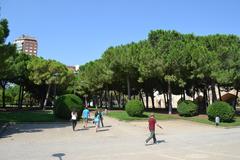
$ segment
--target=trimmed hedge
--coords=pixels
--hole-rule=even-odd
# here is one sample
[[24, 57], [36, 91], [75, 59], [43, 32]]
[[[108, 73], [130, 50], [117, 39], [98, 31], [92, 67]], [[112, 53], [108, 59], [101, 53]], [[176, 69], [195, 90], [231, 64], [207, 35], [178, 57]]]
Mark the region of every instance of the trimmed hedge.
[[81, 116], [83, 109], [84, 109], [82, 100], [78, 96], [71, 94], [65, 94], [67, 95], [63, 95], [58, 98], [55, 103], [54, 113], [56, 117], [63, 119], [68, 120], [71, 118], [71, 112], [73, 109], [78, 112], [78, 117], [82, 117]]
[[177, 105], [177, 110], [180, 116], [184, 116], [189, 117], [194, 116], [198, 114], [198, 107], [193, 101], [187, 100], [183, 100], [185, 101], [180, 102], [178, 106]]
[[208, 116], [209, 120], [214, 121], [215, 121], [215, 117], [218, 116], [220, 117], [220, 121], [225, 122], [229, 122], [233, 121], [235, 114], [235, 112], [232, 106], [231, 107], [228, 103], [220, 101], [218, 101], [208, 106], [207, 111]]
[[126, 105], [125, 110], [129, 116], [133, 117], [136, 116], [141, 116], [143, 115], [144, 107], [141, 101], [137, 100], [132, 100], [128, 101]]

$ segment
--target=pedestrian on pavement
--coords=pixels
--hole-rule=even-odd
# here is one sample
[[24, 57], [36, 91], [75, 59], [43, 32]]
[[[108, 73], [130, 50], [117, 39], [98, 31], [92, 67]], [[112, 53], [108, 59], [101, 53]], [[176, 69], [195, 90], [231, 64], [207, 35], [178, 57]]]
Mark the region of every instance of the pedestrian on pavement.
[[96, 110], [95, 114], [94, 123], [96, 128], [96, 132], [97, 132], [100, 124], [100, 114], [99, 110]]
[[102, 128], [103, 126], [104, 128], [103, 119], [103, 110], [101, 108], [99, 111], [100, 120]]
[[73, 131], [75, 131], [75, 128], [77, 124], [77, 113], [75, 109], [73, 109], [71, 113], [71, 118]]
[[150, 136], [147, 138], [145, 142], [147, 144], [153, 137], [153, 141], [155, 145], [157, 142], [155, 134], [155, 126], [156, 124], [159, 128], [164, 129], [158, 124], [157, 123], [155, 117], [153, 113], [152, 114], [151, 112], [150, 117], [148, 121], [148, 128], [150, 132]]
[[88, 124], [88, 121], [90, 116], [90, 112], [87, 106], [86, 106], [82, 113], [82, 116], [84, 124], [84, 128], [87, 128]]

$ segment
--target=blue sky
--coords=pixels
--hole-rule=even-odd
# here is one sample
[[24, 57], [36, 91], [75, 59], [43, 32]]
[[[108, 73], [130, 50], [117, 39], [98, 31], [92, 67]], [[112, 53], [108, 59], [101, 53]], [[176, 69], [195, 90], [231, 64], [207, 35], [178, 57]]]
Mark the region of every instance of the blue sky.
[[39, 45], [38, 55], [48, 59], [55, 59], [67, 65], [83, 64], [92, 60], [99, 59], [103, 53], [108, 47], [146, 39], [150, 30], [162, 29], [169, 30], [176, 30], [182, 33], [193, 33], [197, 35], [203, 35], [219, 33], [224, 34], [233, 34], [240, 35], [240, 0], [0, 0], [1, 10], [1, 18], [7, 18], [9, 21], [10, 35], [7, 40], [11, 42], [16, 38], [23, 34], [31, 35], [37, 38]]

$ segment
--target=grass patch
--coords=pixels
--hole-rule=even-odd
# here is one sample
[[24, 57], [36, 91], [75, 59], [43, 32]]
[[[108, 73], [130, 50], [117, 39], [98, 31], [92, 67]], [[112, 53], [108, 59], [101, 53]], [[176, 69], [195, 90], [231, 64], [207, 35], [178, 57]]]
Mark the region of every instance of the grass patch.
[[[208, 120], [208, 118], [206, 117], [200, 117], [197, 116], [193, 117], [181, 117], [181, 119], [188, 120], [195, 122], [207, 124], [211, 125], [215, 125], [216, 124], [212, 121]], [[240, 116], [235, 116], [235, 118], [233, 122], [221, 122], [219, 126], [225, 127], [229, 127], [240, 126]]]
[[[185, 117], [181, 117], [177, 114], [173, 114], [171, 115], [167, 114], [155, 113], [155, 118], [158, 120], [168, 120], [179, 119], [191, 121], [206, 124], [211, 125], [215, 125], [215, 123], [209, 120], [207, 116], [203, 116]], [[109, 112], [108, 116], [114, 118], [115, 118], [122, 121], [126, 121], [143, 120], [147, 120], [150, 114], [150, 112], [144, 112], [143, 117], [131, 117], [124, 111], [111, 111], [113, 112]], [[229, 127], [240, 126], [240, 116], [235, 116], [235, 120], [232, 122], [226, 123], [228, 122], [222, 122], [221, 121], [220, 126], [225, 127]]]
[[54, 116], [53, 111], [22, 111], [18, 112], [0, 112], [0, 123], [9, 122], [55, 122], [60, 120], [58, 119]]
[[[147, 120], [149, 118], [150, 112], [145, 112], [144, 111], [143, 116], [139, 117], [131, 117], [124, 111], [111, 111], [113, 112], [109, 112], [108, 115], [110, 117], [115, 118], [122, 121], [127, 121], [142, 120]], [[165, 114], [155, 113], [155, 118], [158, 120], [167, 120], [176, 119], [179, 117], [175, 115], [171, 115]]]

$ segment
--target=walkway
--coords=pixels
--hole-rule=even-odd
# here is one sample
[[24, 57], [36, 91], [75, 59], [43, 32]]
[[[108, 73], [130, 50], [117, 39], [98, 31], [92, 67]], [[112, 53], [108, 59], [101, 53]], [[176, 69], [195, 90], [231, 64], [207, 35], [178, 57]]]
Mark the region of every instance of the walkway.
[[104, 116], [106, 127], [101, 128], [99, 132], [95, 133], [95, 129], [91, 123], [88, 131], [82, 128], [83, 124], [77, 124], [77, 131], [73, 132], [70, 123], [52, 123], [30, 124], [19, 124], [9, 127], [0, 138], [0, 154], [2, 160], [89, 160], [145, 160], [150, 159], [173, 160], [213, 159], [224, 160], [226, 159], [231, 160], [239, 159], [240, 155], [239, 147], [240, 143], [240, 128], [224, 129], [181, 120], [161, 121], [161, 124], [164, 129], [157, 129], [157, 137], [160, 144], [154, 145], [149, 145], [145, 146], [144, 141], [148, 137], [147, 122], [129, 122], [131, 123], [121, 122]]

